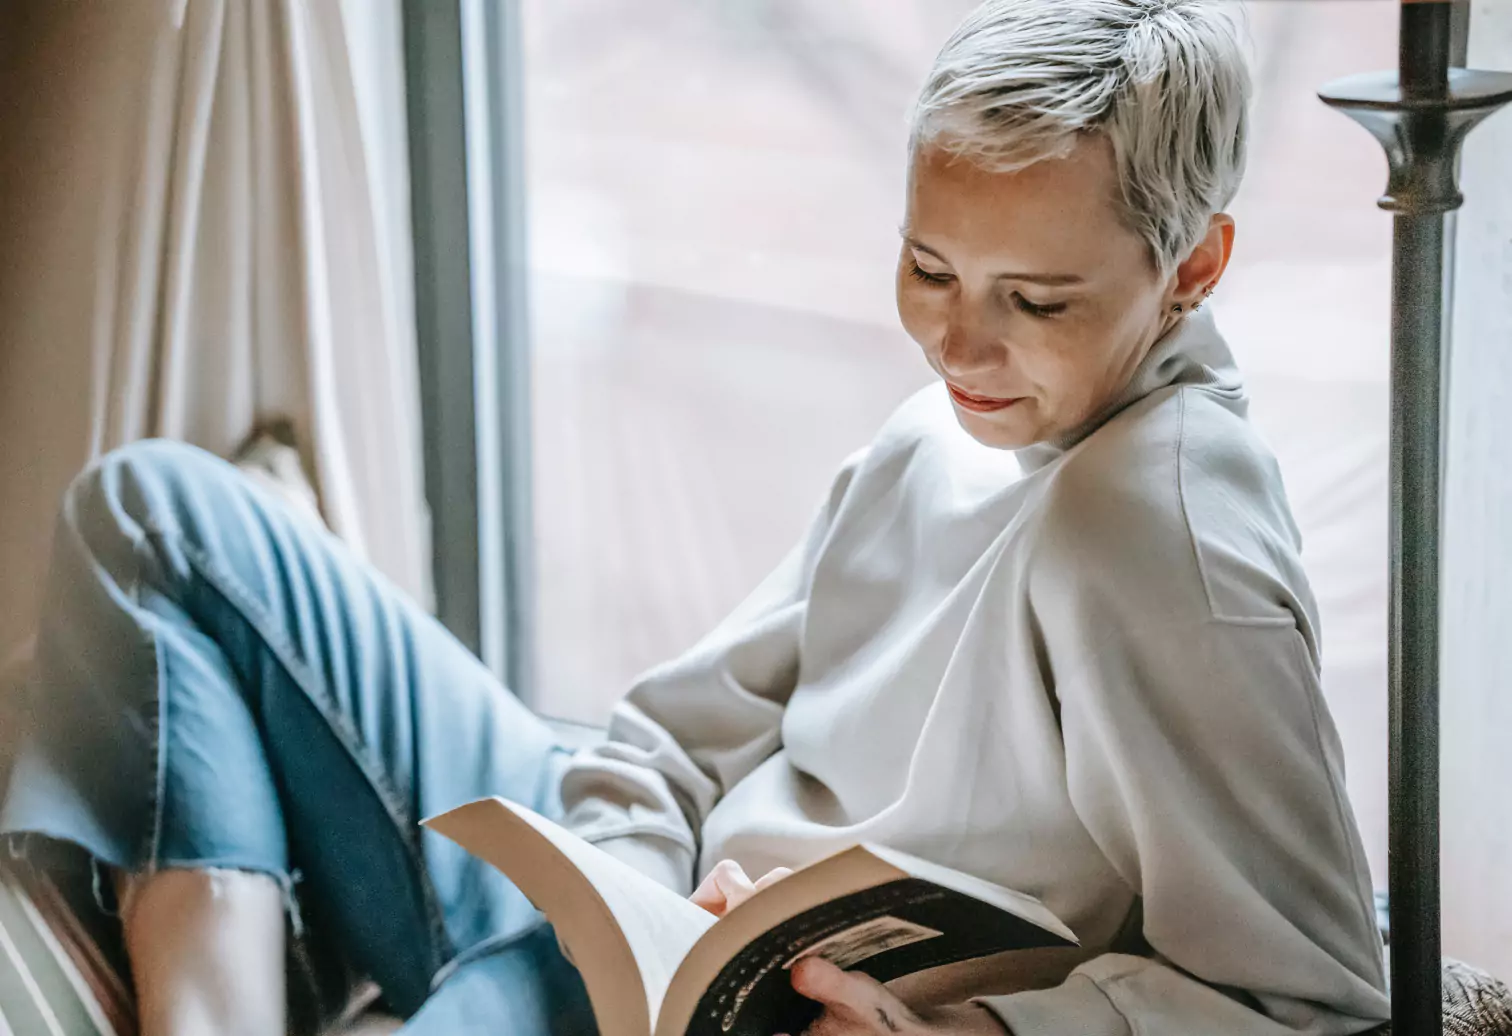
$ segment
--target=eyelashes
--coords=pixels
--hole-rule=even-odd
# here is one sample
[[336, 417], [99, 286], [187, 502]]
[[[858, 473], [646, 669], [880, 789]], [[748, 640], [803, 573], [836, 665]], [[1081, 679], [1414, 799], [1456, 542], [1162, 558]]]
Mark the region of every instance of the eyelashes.
[[954, 276], [932, 274], [922, 269], [915, 260], [909, 262], [909, 273], [916, 279], [927, 284], [940, 285], [947, 284], [954, 280]]
[[[1011, 298], [1014, 307], [1021, 312], [1040, 319], [1046, 319], [1066, 311], [1068, 303], [1064, 302], [1045, 304], [1037, 304], [1031, 301], [1018, 292], [1013, 292]], [[954, 275], [947, 274], [933, 274], [922, 269], [916, 261], [909, 261], [908, 274], [922, 283], [936, 287], [951, 284], [955, 279]]]
[[1012, 297], [1015, 307], [1029, 315], [1041, 318], [1049, 318], [1065, 311], [1068, 303], [1063, 302], [1044, 305], [1039, 305], [1031, 302], [1015, 291]]

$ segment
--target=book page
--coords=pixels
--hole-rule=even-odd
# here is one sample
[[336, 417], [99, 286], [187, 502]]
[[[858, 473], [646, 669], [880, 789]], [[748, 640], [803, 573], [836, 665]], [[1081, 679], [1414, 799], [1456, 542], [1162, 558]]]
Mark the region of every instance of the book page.
[[1076, 967], [1106, 951], [1106, 947], [1069, 946], [1010, 950], [922, 970], [902, 976], [887, 983], [891, 992], [916, 1011], [935, 1006], [960, 1003], [976, 997], [1001, 996], [1060, 985]]
[[549, 825], [555, 831], [545, 832], [591, 882], [613, 915], [636, 960], [646, 992], [650, 1019], [653, 1025], [676, 969], [702, 935], [717, 922], [712, 914], [586, 841], [533, 813], [528, 819], [536, 826]]
[[1032, 896], [994, 884], [984, 879], [884, 846], [868, 844], [862, 848], [870, 855], [913, 877], [945, 887], [979, 900], [990, 906], [1028, 921], [1072, 943], [1077, 941], [1075, 935], [1047, 908]]
[[[424, 823], [504, 872], [547, 917], [584, 977], [602, 1036], [648, 1036], [678, 964], [716, 920], [712, 915], [548, 819], [523, 806], [495, 798], [471, 803]], [[634, 1004], [628, 1003], [627, 975], [635, 990]]]

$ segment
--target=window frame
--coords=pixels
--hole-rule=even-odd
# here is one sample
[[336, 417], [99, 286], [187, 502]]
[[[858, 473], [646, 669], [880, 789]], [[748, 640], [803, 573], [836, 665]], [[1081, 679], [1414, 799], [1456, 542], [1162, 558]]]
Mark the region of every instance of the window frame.
[[517, 0], [402, 0], [417, 330], [426, 498], [431, 514], [436, 615], [442, 622], [526, 703], [534, 705], [534, 603], [529, 324], [522, 145], [520, 12]]

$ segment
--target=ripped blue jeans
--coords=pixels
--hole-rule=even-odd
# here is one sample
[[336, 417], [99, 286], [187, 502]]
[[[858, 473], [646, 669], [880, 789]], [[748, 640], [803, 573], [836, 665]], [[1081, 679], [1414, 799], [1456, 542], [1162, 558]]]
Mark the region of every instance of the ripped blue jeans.
[[146, 441], [112, 453], [82, 474], [67, 493], [57, 529], [24, 726], [0, 815], [0, 834], [37, 835], [78, 845], [104, 865], [138, 874], [164, 868], [228, 868], [268, 874], [319, 909], [357, 970], [373, 979], [413, 1036], [505, 1033], [520, 1036], [592, 1032], [585, 991], [539, 914], [503, 876], [417, 824], [421, 819], [482, 795], [498, 794], [553, 814], [566, 753], [542, 724], [443, 628], [322, 529], [293, 513], [220, 460], [185, 445]]

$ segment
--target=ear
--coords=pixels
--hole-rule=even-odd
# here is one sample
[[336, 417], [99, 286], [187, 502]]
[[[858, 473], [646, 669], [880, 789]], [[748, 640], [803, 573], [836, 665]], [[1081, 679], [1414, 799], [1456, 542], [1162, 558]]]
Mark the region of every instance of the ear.
[[1231, 256], [1235, 230], [1235, 220], [1225, 212], [1212, 215], [1208, 230], [1184, 262], [1177, 267], [1168, 290], [1167, 308], [1179, 305], [1184, 309], [1191, 309], [1196, 304], [1200, 304], [1221, 278]]

